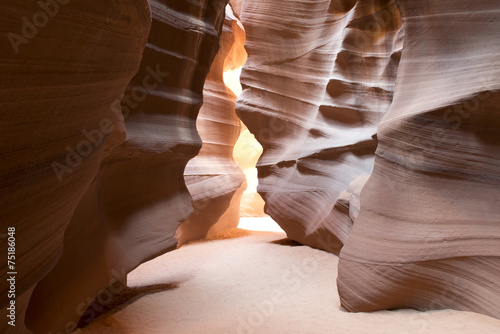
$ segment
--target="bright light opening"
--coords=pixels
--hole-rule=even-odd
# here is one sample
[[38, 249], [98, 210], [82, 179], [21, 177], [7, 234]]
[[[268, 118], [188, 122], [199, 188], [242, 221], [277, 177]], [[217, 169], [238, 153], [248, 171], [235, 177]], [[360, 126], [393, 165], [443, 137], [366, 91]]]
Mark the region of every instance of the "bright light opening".
[[239, 68], [235, 70], [230, 70], [223, 73], [223, 80], [225, 84], [236, 96], [240, 95], [242, 91], [242, 87], [240, 83], [240, 77], [242, 69], [242, 67]]
[[266, 216], [267, 217], [240, 217], [238, 228], [248, 230], [256, 231], [275, 232], [279, 232], [284, 233], [280, 226], [270, 217]]
[[[233, 158], [241, 167], [245, 175], [247, 183], [247, 187], [242, 196], [240, 207], [240, 219], [238, 228], [257, 231], [263, 231], [284, 232], [274, 220], [264, 213], [264, 202], [261, 196], [257, 192], [258, 180], [256, 164], [264, 149], [242, 122], [242, 130], [233, 150]], [[238, 69], [224, 72], [223, 76], [224, 82], [229, 89], [237, 96], [241, 95], [242, 89], [240, 82], [241, 67]]]

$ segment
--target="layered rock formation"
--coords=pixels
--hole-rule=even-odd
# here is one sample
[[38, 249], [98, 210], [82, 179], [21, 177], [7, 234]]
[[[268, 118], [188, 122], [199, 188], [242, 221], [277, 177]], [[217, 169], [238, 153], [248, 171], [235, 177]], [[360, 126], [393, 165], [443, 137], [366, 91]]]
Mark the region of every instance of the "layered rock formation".
[[[38, 281], [51, 270], [62, 252], [64, 232], [77, 206], [96, 174], [104, 154], [120, 137], [120, 116], [111, 106], [123, 93], [129, 81], [137, 71], [150, 26], [149, 7], [147, 1], [79, 2], [54, 2], [48, 7], [45, 2], [19, 1], [8, 3], [4, 1], [0, 5], [2, 19], [0, 25], [1, 72], [0, 87], [1, 123], [0, 212], [3, 240], [9, 226], [15, 228], [15, 258], [11, 264], [7, 262], [7, 243], [2, 240], [0, 250], [3, 259], [0, 263], [1, 273], [16, 272], [13, 286], [3, 278], [0, 283], [2, 315], [11, 301], [15, 301], [15, 327], [6, 323], [13, 318], [1, 317], [0, 333], [27, 333], [24, 323], [25, 311], [33, 289]], [[69, 274], [78, 279], [78, 264], [74, 264]], [[82, 237], [75, 246], [88, 241]], [[15, 289], [15, 298], [7, 295]]]
[[239, 219], [239, 207], [241, 195], [245, 187], [245, 177], [241, 169], [233, 159], [233, 149], [241, 130], [240, 121], [235, 112], [236, 95], [225, 85], [223, 77], [224, 72], [234, 70], [242, 66], [246, 60], [246, 53], [243, 46], [245, 39], [245, 32], [240, 22], [233, 14], [231, 7], [226, 5], [226, 16], [220, 42], [220, 49], [212, 64], [203, 89], [203, 103], [196, 122], [197, 129], [203, 143], [199, 154], [187, 164], [184, 174], [189, 193], [193, 196], [194, 213], [179, 228], [176, 236], [180, 245], [191, 240], [202, 239], [224, 229], [237, 226]]
[[[265, 149], [258, 164], [261, 192], [268, 212], [295, 241], [337, 253], [341, 247], [338, 286], [343, 308], [353, 312], [406, 307], [420, 309], [452, 308], [478, 312], [500, 318], [500, 209], [500, 170], [499, 53], [500, 9], [496, 0], [478, 2], [387, 0], [330, 1], [322, 0], [295, 1], [253, 0], [233, 2], [247, 30], [249, 59], [242, 76], [244, 91], [237, 105], [238, 113]], [[239, 197], [244, 185], [242, 172], [232, 159], [232, 150], [241, 127], [233, 112], [235, 96], [223, 83], [222, 72], [242, 65], [244, 32], [229, 9], [220, 52], [212, 67], [224, 21], [225, 0], [173, 0], [86, 2], [20, 2], [1, 4], [0, 45], [2, 52], [0, 89], [1, 123], [0, 212], [2, 237], [15, 236], [15, 258], [11, 264], [3, 260], [0, 269], [16, 279], [0, 283], [3, 310], [15, 300], [15, 328], [4, 321], [0, 325], [1, 333], [68, 332], [93, 320], [123, 290], [126, 274], [141, 263], [176, 247], [176, 235], [181, 243], [201, 238], [237, 223]], [[197, 124], [203, 143], [199, 156], [184, 168], [202, 145], [195, 125], [204, 92], [206, 101]], [[0, 254], [14, 253], [13, 246], [1, 242]]]
[[359, 190], [372, 169], [376, 142], [375, 134], [379, 122], [391, 103], [401, 46], [399, 13], [393, 1], [362, 0], [358, 1], [289, 1], [286, 6], [278, 0], [243, 1], [241, 18], [247, 32], [246, 46], [249, 56], [241, 77], [244, 90], [237, 103], [237, 112], [265, 149], [258, 163], [259, 177], [259, 192], [266, 202], [266, 212], [274, 218], [293, 240], [337, 253], [345, 241], [352, 225], [350, 214], [351, 196], [356, 203], [357, 194], [347, 189]]
[[[24, 1], [2, 6], [2, 50], [11, 50], [2, 63], [1, 95], [3, 136], [2, 147], [2, 224], [17, 227], [17, 325], [11, 332], [27, 333], [23, 325], [24, 311], [29, 300], [25, 323], [34, 333], [71, 332], [82, 315], [81, 324], [91, 321], [123, 288], [122, 280], [129, 271], [148, 259], [176, 247], [175, 230], [192, 212], [191, 198], [182, 179], [185, 165], [199, 150], [201, 143], [195, 127], [196, 116], [201, 105], [204, 80], [218, 48], [226, 1], [164, 1], [147, 2], [117, 1], [98, 3], [59, 2], [52, 7]], [[2, 303], [7, 302], [5, 280], [2, 284]], [[144, 50], [153, 12], [153, 20], [147, 44]], [[3, 254], [8, 252], [2, 242]], [[19, 32], [17, 37], [8, 32]]]
[[497, 1], [421, 1], [397, 0], [404, 19], [405, 39], [394, 100], [378, 131], [379, 144], [373, 173], [361, 193], [361, 210], [346, 244], [340, 255], [338, 286], [343, 307], [350, 311], [367, 311], [398, 308], [432, 309], [449, 308], [478, 312], [500, 318], [500, 187], [500, 93], [500, 76], [498, 32], [500, 28], [500, 8]]

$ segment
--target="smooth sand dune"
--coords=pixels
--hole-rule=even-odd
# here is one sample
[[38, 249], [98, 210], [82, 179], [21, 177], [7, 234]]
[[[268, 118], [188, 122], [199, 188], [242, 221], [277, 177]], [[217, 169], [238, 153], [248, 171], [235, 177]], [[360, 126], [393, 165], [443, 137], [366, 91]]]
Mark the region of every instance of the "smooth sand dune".
[[191, 243], [144, 264], [128, 275], [128, 284], [135, 293], [133, 301], [122, 305], [97, 319], [91, 325], [76, 332], [80, 334], [101, 333], [133, 334], [138, 333], [305, 333], [396, 333], [400, 334], [411, 333], [500, 333], [500, 321], [480, 314], [450, 310], [422, 312], [411, 310], [383, 311], [371, 313], [348, 313], [340, 310], [340, 303], [336, 283], [338, 256], [283, 240], [286, 234], [277, 232], [257, 232], [235, 229], [228, 233], [219, 236], [219, 240]]

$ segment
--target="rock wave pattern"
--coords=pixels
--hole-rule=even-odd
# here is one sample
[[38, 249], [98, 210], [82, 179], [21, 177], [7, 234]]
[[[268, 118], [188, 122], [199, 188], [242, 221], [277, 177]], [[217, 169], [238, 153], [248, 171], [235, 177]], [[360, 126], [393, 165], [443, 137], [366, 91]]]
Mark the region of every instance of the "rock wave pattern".
[[[119, 131], [113, 128], [119, 127], [119, 115], [112, 106], [120, 99], [128, 83], [137, 71], [150, 27], [150, 10], [147, 1], [80, 2], [54, 1], [48, 7], [47, 2], [21, 1], [0, 3], [0, 41], [0, 121], [1, 131], [0, 150], [1, 154], [0, 181], [0, 219], [2, 238], [8, 227], [15, 228], [15, 258], [13, 268], [7, 268], [7, 261], [0, 261], [1, 273], [16, 272], [14, 291], [15, 298], [8, 297], [9, 287], [5, 278], [0, 284], [2, 310], [15, 300], [15, 322], [9, 325], [5, 315], [0, 323], [0, 333], [29, 333], [24, 324], [26, 310], [35, 285], [52, 270], [63, 252], [64, 234], [78, 205], [95, 177], [105, 153], [120, 137]], [[0, 250], [3, 255], [7, 256], [7, 243], [2, 240]], [[46, 321], [50, 323], [58, 314], [52, 314]], [[78, 265], [75, 261], [73, 268], [77, 271]]]
[[500, 318], [500, 187], [500, 63], [500, 44], [497, 37], [500, 26], [500, 8], [497, 1], [468, 2], [464, 1], [405, 1], [398, 2], [404, 20], [405, 40], [393, 103], [380, 125], [374, 170], [361, 193], [361, 210], [345, 246], [340, 253], [338, 287], [343, 307], [350, 311], [368, 311], [399, 308], [412, 308], [421, 310], [450, 308], [481, 313]]
[[240, 78], [244, 89], [237, 103], [237, 113], [265, 149], [257, 165], [259, 173], [259, 191], [266, 203], [266, 211], [287, 233], [289, 237], [304, 244], [338, 253], [346, 240], [359, 207], [359, 191], [372, 169], [377, 142], [376, 133], [379, 122], [391, 104], [402, 44], [400, 13], [393, 1], [294, 1], [259, 0], [242, 2], [241, 19], [247, 32], [246, 46], [249, 56]]
[[[2, 321], [1, 333], [70, 333], [78, 324], [85, 325], [103, 311], [124, 288], [126, 274], [141, 263], [176, 247], [175, 230], [192, 212], [192, 202], [182, 175], [187, 162], [198, 153], [201, 143], [195, 124], [202, 100], [204, 82], [218, 49], [227, 1], [156, 0], [146, 1], [56, 1], [49, 2], [18, 1], [1, 5], [0, 41], [2, 52], [0, 94], [2, 134], [1, 146], [2, 166], [0, 172], [2, 226], [16, 226], [18, 274], [16, 284], [16, 327], [9, 327]], [[4, 279], [1, 287], [2, 295], [9, 290]], [[1, 303], [8, 302], [5, 294]], [[7, 252], [2, 242], [3, 255]]]
[[204, 86], [203, 97], [204, 102], [200, 110], [196, 125], [203, 143], [200, 153], [188, 163], [184, 172], [184, 177], [189, 191], [193, 198], [194, 213], [179, 228], [176, 236], [180, 245], [189, 241], [207, 238], [222, 230], [237, 226], [239, 222], [240, 200], [246, 186], [244, 174], [233, 158], [233, 150], [241, 130], [241, 122], [235, 112], [236, 95], [225, 85], [223, 77], [224, 72], [234, 70], [242, 66], [246, 60], [246, 53], [243, 46], [245, 39], [245, 33], [240, 21], [233, 14], [231, 7], [226, 5], [226, 16], [221, 37], [219, 51], [213, 62]]

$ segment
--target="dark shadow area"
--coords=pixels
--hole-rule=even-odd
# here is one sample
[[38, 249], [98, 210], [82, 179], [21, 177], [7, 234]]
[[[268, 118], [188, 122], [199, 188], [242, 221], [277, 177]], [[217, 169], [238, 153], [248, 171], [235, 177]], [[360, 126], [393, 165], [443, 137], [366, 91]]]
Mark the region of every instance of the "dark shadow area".
[[273, 241], [270, 243], [284, 246], [296, 247], [297, 246], [305, 246], [300, 243], [294, 240], [286, 238], [282, 239], [281, 239]]
[[125, 287], [120, 292], [109, 299], [109, 302], [105, 303], [99, 302], [99, 297], [90, 305], [80, 319], [77, 325], [77, 328], [84, 328], [90, 324], [93, 321], [101, 316], [108, 317], [123, 309], [143, 297], [147, 295], [163, 292], [175, 289], [179, 287], [177, 283], [172, 283], [168, 284], [158, 284], [135, 288]]

